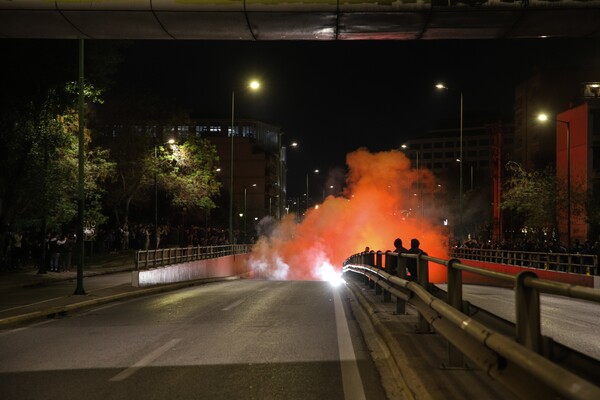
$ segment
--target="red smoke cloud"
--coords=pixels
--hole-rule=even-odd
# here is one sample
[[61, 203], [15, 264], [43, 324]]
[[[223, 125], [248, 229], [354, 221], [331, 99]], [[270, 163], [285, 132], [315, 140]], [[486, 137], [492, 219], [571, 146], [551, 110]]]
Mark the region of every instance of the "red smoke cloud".
[[[395, 237], [401, 238], [405, 247], [409, 248], [411, 239], [416, 238], [420, 240], [422, 250], [433, 256], [447, 259], [447, 238], [443, 231], [440, 221], [433, 222], [419, 214], [416, 194], [431, 193], [435, 185], [431, 172], [422, 168], [418, 171], [410, 168], [410, 161], [402, 152], [394, 150], [386, 152], [372, 153], [362, 148], [347, 155], [346, 159], [349, 171], [346, 180], [346, 186], [341, 197], [328, 196], [317, 208], [310, 209], [300, 223], [296, 223], [294, 214], [290, 214], [274, 227], [269, 236], [262, 236], [254, 247], [251, 262], [258, 276], [265, 278], [301, 280], [324, 279], [323, 274], [325, 269], [341, 270], [343, 261], [352, 254], [362, 252], [367, 245], [372, 250], [393, 250]], [[430, 280], [437, 282], [444, 281], [445, 270], [430, 263]]]

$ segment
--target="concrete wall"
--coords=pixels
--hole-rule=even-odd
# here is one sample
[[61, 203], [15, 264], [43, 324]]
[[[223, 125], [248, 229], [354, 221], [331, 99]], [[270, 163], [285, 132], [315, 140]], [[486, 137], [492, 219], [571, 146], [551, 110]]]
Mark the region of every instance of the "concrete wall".
[[233, 276], [246, 277], [252, 277], [252, 272], [248, 262], [249, 254], [240, 254], [210, 259], [193, 261], [162, 267], [146, 270], [132, 271], [132, 285], [135, 287], [143, 287], [188, 281], [207, 278], [229, 277]]

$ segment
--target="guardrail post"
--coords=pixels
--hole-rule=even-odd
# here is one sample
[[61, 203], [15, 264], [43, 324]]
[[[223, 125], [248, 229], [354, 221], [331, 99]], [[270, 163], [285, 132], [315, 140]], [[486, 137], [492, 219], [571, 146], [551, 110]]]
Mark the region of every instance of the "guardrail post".
[[376, 282], [374, 282], [375, 286], [375, 293], [376, 295], [380, 295], [382, 292], [382, 287]]
[[526, 279], [538, 277], [533, 271], [523, 271], [517, 275], [515, 282], [516, 326], [516, 332], [517, 342], [531, 350], [540, 353], [541, 339], [540, 316], [540, 310], [539, 291], [526, 285]]
[[[395, 258], [396, 258], [396, 275], [403, 279], [406, 279], [406, 265], [407, 259], [398, 254]], [[397, 296], [396, 301], [396, 314], [406, 314], [406, 301]]]
[[365, 264], [370, 265], [368, 266], [373, 266], [375, 265], [374, 258], [374, 252], [372, 251], [366, 253], [366, 260]]
[[397, 275], [397, 257], [392, 255], [392, 251], [386, 251], [385, 256], [385, 267], [388, 273], [392, 275]]
[[403, 257], [399, 254], [397, 257], [397, 275], [401, 278], [406, 280], [407, 278], [407, 258]]
[[[427, 260], [422, 259], [422, 256], [426, 256], [428, 253], [423, 252], [417, 255], [417, 276], [419, 285], [428, 290], [429, 283], [428, 262]], [[419, 312], [418, 319], [418, 331], [423, 333], [427, 333], [431, 331], [430, 326], [426, 319]]]
[[391, 302], [391, 293], [387, 290], [383, 289], [383, 302]]
[[383, 269], [382, 258], [382, 253], [381, 251], [377, 251], [377, 252], [375, 255], [375, 267], [381, 269]]
[[[447, 271], [448, 276], [447, 295], [447, 302], [454, 308], [462, 312], [463, 308], [462, 276], [462, 271], [453, 267], [455, 263], [460, 263], [460, 260], [455, 258], [449, 260]], [[448, 342], [449, 367], [464, 367], [464, 355], [459, 351], [457, 347]]]

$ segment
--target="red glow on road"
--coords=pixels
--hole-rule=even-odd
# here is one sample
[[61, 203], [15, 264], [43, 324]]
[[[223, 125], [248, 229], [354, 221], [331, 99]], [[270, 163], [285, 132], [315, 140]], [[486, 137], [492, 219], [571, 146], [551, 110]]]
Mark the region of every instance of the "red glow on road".
[[[414, 189], [418, 177], [418, 184], [424, 193], [430, 192], [434, 186], [433, 177], [429, 171], [421, 169], [418, 176], [416, 170], [410, 168], [410, 162], [402, 152], [394, 150], [386, 152], [372, 153], [363, 148], [347, 155], [348, 173], [343, 194], [339, 197], [330, 196], [316, 209], [311, 209], [300, 223], [296, 223], [294, 214], [287, 215], [275, 228], [269, 237], [261, 237], [253, 249], [252, 264], [258, 276], [271, 279], [316, 280], [323, 279], [323, 269], [332, 268], [341, 270], [343, 261], [352, 254], [362, 252], [368, 245], [372, 250], [393, 251], [395, 238], [399, 236], [408, 249], [411, 238], [419, 238], [421, 249], [430, 255], [442, 258], [447, 258], [447, 240], [438, 221], [434, 222], [413, 212], [408, 215], [407, 211], [415, 206]], [[445, 270], [430, 263], [430, 280], [436, 282], [445, 281]]]

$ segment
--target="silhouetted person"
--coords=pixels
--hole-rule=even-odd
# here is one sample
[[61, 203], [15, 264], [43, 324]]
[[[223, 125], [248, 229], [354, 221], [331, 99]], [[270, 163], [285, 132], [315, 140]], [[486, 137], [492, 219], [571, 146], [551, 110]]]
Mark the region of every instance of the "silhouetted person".
[[394, 252], [399, 253], [404, 253], [408, 251], [403, 245], [402, 241], [400, 238], [396, 238], [394, 242], [395, 249]]
[[[417, 281], [417, 260], [413, 258], [407, 258], [407, 268], [410, 275], [408, 278], [413, 281]], [[414, 238], [411, 241], [411, 247], [407, 252], [410, 254], [419, 254], [423, 252], [419, 247], [420, 243], [418, 239]]]
[[[403, 246], [402, 241], [399, 237], [394, 240], [394, 253], [406, 253], [408, 250]], [[391, 260], [390, 270], [390, 274], [394, 275], [398, 275], [397, 270], [399, 263], [399, 258], [400, 256], [396, 257], [392, 257]]]

